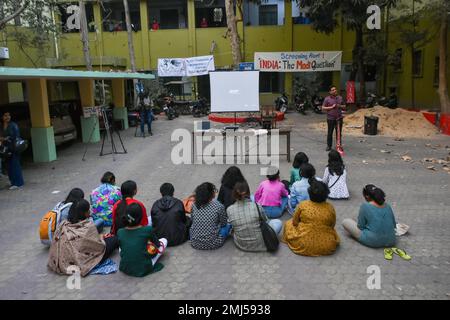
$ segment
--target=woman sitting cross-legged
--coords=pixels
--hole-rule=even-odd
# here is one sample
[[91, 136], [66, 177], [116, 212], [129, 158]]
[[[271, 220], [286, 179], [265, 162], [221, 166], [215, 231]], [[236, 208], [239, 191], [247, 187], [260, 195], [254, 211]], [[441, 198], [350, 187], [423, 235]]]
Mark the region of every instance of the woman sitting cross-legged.
[[160, 187], [160, 191], [162, 198], [156, 201], [153, 205], [151, 211], [151, 219], [154, 232], [158, 237], [167, 239], [168, 243], [168, 246], [177, 246], [187, 241], [189, 237], [189, 229], [192, 222], [190, 218], [186, 216], [184, 206], [182, 201], [174, 197], [175, 190], [173, 185], [169, 183], [165, 183]]
[[396, 237], [395, 233], [396, 223], [393, 211], [390, 205], [385, 202], [385, 193], [379, 188], [370, 184], [363, 188], [363, 195], [366, 201], [360, 207], [358, 219], [358, 222], [351, 219], [345, 219], [343, 222], [344, 229], [353, 237], [361, 243], [369, 247], [379, 248], [380, 247], [391, 247], [395, 245], [396, 241]]
[[347, 171], [343, 162], [341, 155], [335, 150], [331, 150], [328, 155], [328, 165], [325, 169], [323, 179], [322, 181], [327, 184], [330, 190], [329, 199], [337, 200], [342, 199], [349, 199], [349, 193], [347, 185]]
[[122, 228], [125, 227], [124, 220], [126, 213], [127, 206], [133, 203], [135, 203], [141, 206], [143, 213], [140, 225], [145, 226], [150, 225], [147, 215], [146, 209], [143, 203], [137, 200], [133, 199], [137, 192], [137, 184], [133, 181], [130, 180], [123, 183], [121, 187], [122, 200], [118, 201], [114, 206], [112, 212], [112, 223], [111, 234], [117, 234], [117, 231]]
[[313, 181], [308, 189], [310, 200], [302, 202], [297, 206], [293, 218], [285, 222], [284, 231], [282, 241], [287, 244], [292, 251], [297, 254], [307, 256], [319, 256], [332, 254], [336, 249], [340, 242], [339, 237], [335, 230], [336, 215], [334, 207], [326, 201], [329, 193], [327, 185], [319, 181]]
[[190, 241], [193, 248], [201, 250], [212, 250], [222, 247], [231, 230], [231, 225], [227, 224], [227, 216], [224, 206], [218, 201], [215, 198], [217, 190], [213, 184], [206, 182], [197, 187], [195, 191], [195, 202], [192, 207], [192, 211], [191, 215], [192, 221], [192, 225], [190, 231]]
[[267, 180], [263, 181], [259, 186], [254, 196], [255, 202], [259, 204], [263, 207], [264, 211], [268, 218], [272, 219], [281, 217], [286, 209], [288, 202], [288, 191], [285, 185], [280, 180], [279, 170], [272, 169], [267, 176]]
[[310, 186], [311, 181], [315, 181], [320, 179], [315, 178], [316, 171], [313, 165], [308, 163], [304, 163], [306, 164], [302, 164], [300, 168], [301, 180], [294, 183], [291, 188], [291, 192], [289, 202], [289, 212], [292, 214], [299, 203], [306, 200], [309, 200], [309, 196], [308, 189]]
[[239, 168], [235, 166], [231, 166], [233, 167], [228, 168], [224, 174], [221, 181], [221, 185], [218, 196], [217, 200], [223, 204], [226, 210], [235, 201], [232, 195], [233, 189], [236, 183], [246, 181], [241, 172]]
[[[251, 201], [250, 196], [250, 192], [248, 184], [245, 182], [238, 182], [233, 189], [233, 197], [236, 202], [227, 209], [228, 221], [232, 226], [234, 231], [233, 235], [235, 245], [240, 249], [246, 251], [258, 252], [259, 251], [267, 251], [262, 234], [260, 225], [261, 219], [268, 220], [263, 210], [261, 206]], [[278, 235], [281, 231], [282, 227], [282, 223], [279, 219], [274, 219], [267, 222]]]
[[291, 188], [294, 183], [301, 180], [300, 169], [303, 164], [308, 163], [309, 163], [309, 159], [305, 153], [303, 152], [298, 152], [295, 156], [294, 158], [293, 165], [290, 172], [290, 176], [289, 187]]
[[105, 226], [112, 226], [112, 211], [114, 204], [118, 202], [122, 197], [121, 192], [119, 187], [115, 185], [116, 180], [115, 175], [111, 172], [106, 172], [101, 179], [101, 185], [92, 191], [90, 196], [90, 200], [92, 208], [92, 215], [94, 219], [99, 219], [103, 220]]
[[81, 276], [86, 276], [95, 267], [107, 259], [118, 247], [118, 239], [114, 236], [105, 239], [99, 234], [95, 225], [90, 218], [90, 203], [82, 198], [80, 201], [73, 203], [69, 211], [68, 219], [64, 221], [57, 227], [52, 244], [51, 244], [48, 263], [48, 267], [53, 271], [60, 274], [72, 274], [75, 270], [73, 268], [79, 269]]
[[150, 226], [142, 226], [140, 223], [143, 215], [143, 211], [140, 205], [136, 203], [132, 203], [127, 207], [124, 219], [125, 228], [119, 229], [118, 234], [119, 244], [121, 249], [120, 254], [121, 258], [119, 270], [130, 276], [142, 277], [154, 272], [160, 271], [164, 266], [156, 261], [161, 257], [167, 245], [167, 240], [163, 238], [158, 239]]

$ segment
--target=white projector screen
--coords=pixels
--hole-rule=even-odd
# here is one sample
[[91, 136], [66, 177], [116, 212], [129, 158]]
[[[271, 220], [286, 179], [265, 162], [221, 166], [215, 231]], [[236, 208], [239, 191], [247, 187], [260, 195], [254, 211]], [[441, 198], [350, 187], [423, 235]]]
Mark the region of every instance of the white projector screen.
[[227, 72], [210, 72], [211, 102], [211, 112], [257, 112], [260, 110], [259, 101], [259, 71], [231, 71]]

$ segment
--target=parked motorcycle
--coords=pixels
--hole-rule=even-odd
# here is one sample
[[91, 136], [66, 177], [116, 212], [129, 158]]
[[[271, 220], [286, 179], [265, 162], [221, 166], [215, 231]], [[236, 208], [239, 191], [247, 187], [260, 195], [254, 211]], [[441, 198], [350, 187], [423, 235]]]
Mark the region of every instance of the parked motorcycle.
[[192, 115], [195, 117], [200, 117], [208, 115], [210, 113], [210, 109], [207, 103], [207, 99], [203, 97], [202, 96], [192, 107]]
[[308, 95], [307, 89], [303, 86], [301, 88], [300, 86], [299, 92], [295, 95], [294, 100], [295, 109], [300, 113], [303, 113], [301, 114], [306, 115], [306, 110], [309, 106]]
[[165, 105], [163, 108], [163, 110], [166, 115], [168, 119], [168, 120], [172, 120], [178, 116], [175, 110], [169, 105]]
[[367, 94], [366, 105], [367, 108], [371, 108], [377, 105], [384, 106], [391, 108], [397, 108], [398, 106], [398, 99], [396, 94], [392, 92], [388, 99], [387, 98], [383, 96], [379, 96], [373, 93], [370, 92]]
[[288, 101], [289, 101], [287, 96], [286, 93], [283, 93], [282, 95], [275, 100], [275, 106], [276, 110], [284, 113], [287, 111], [288, 105]]
[[312, 106], [313, 111], [318, 114], [322, 114], [322, 107], [324, 100], [324, 98], [319, 95], [317, 91], [311, 98]]

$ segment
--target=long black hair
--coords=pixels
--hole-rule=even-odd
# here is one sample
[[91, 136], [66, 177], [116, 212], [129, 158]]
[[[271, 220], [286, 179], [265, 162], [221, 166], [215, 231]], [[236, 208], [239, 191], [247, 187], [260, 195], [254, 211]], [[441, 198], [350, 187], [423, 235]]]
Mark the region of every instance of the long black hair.
[[123, 219], [123, 224], [128, 227], [134, 227], [139, 225], [142, 219], [143, 213], [143, 211], [140, 205], [136, 203], [133, 203], [126, 207], [126, 214]]
[[137, 189], [137, 184], [133, 181], [129, 180], [122, 183], [121, 188], [122, 199], [118, 204], [116, 210], [116, 221], [117, 229], [119, 229], [124, 226], [124, 222], [126, 218], [127, 207], [128, 207], [126, 200], [128, 198], [133, 198], [135, 194]]
[[312, 182], [316, 181], [315, 177], [316, 173], [316, 171], [313, 165], [309, 163], [304, 163], [300, 168], [300, 173], [301, 177], [307, 179], [310, 185], [312, 184]]
[[82, 189], [78, 188], [73, 188], [69, 193], [66, 198], [63, 202], [64, 204], [77, 202], [82, 199], [84, 198], [84, 193]]
[[307, 155], [303, 152], [298, 152], [295, 156], [293, 163], [293, 168], [298, 169], [300, 168], [302, 164], [307, 163], [309, 163], [309, 159]]
[[339, 176], [343, 174], [345, 167], [343, 160], [340, 154], [335, 150], [331, 150], [328, 155], [328, 168], [331, 175], [337, 175]]
[[90, 205], [88, 201], [84, 199], [82, 199], [74, 203], [73, 203], [70, 209], [68, 216], [68, 221], [73, 224], [75, 224], [88, 218], [87, 212], [88, 213], [89, 213], [90, 207]]
[[234, 166], [231, 167], [227, 169], [222, 177], [221, 184], [227, 187], [232, 190], [236, 184], [237, 183], [246, 181], [241, 171], [238, 167]]
[[206, 206], [211, 200], [214, 196], [217, 190], [213, 183], [205, 182], [198, 186], [195, 190], [195, 206], [199, 209], [202, 207]]
[[101, 179], [101, 183], [103, 184], [107, 183], [108, 184], [115, 184], [115, 175], [111, 172], [107, 171], [109, 172], [105, 172]]
[[363, 195], [368, 202], [373, 201], [377, 203], [378, 205], [382, 206], [385, 202], [385, 196], [386, 196], [383, 190], [379, 188], [372, 184], [368, 184], [370, 185], [366, 185], [363, 189]]

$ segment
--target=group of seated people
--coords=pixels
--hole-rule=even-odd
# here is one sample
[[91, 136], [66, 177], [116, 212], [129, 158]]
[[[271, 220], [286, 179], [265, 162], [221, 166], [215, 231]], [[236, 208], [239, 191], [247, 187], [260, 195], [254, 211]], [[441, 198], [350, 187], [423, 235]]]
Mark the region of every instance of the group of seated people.
[[[243, 251], [256, 252], [267, 251], [261, 228], [262, 218], [294, 253], [307, 256], [331, 255], [340, 243], [340, 239], [335, 229], [336, 219], [335, 209], [328, 199], [349, 199], [349, 194], [346, 183], [347, 171], [339, 153], [333, 150], [329, 153], [329, 161], [322, 179], [315, 177], [315, 170], [305, 153], [300, 152], [296, 156], [290, 174], [290, 181], [280, 181], [280, 171], [268, 172], [267, 179], [261, 183], [252, 195], [249, 185], [238, 167], [234, 166], [227, 169], [222, 178], [220, 191], [210, 182], [199, 184], [191, 198], [191, 205], [174, 197], [175, 191], [173, 184], [165, 183], [160, 187], [161, 198], [153, 204], [149, 216], [144, 204], [135, 198], [139, 189], [134, 181], [125, 181], [119, 189], [115, 184], [115, 176], [110, 172], [105, 173], [98, 188], [92, 191], [89, 201], [85, 200], [83, 190], [74, 188], [64, 201], [56, 205], [65, 207], [50, 246], [49, 269], [64, 275], [70, 265], [78, 265], [83, 277], [110, 256], [116, 249], [120, 248], [120, 271], [132, 276], [141, 277], [162, 269], [163, 265], [157, 262], [167, 247], [180, 245], [188, 240], [195, 250], [213, 250], [222, 247], [228, 237], [232, 237], [236, 246]], [[395, 230], [396, 224], [392, 208], [385, 201], [385, 193], [375, 185], [366, 185], [362, 191], [365, 202], [361, 205], [357, 221], [345, 219], [342, 227], [361, 244], [371, 247], [392, 247], [396, 242]], [[283, 223], [279, 218], [285, 213], [290, 214], [291, 218]], [[110, 233], [102, 235], [101, 230], [106, 226], [111, 226]]]

